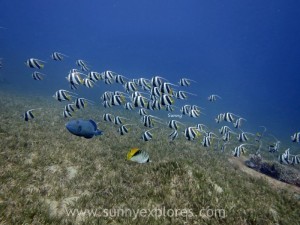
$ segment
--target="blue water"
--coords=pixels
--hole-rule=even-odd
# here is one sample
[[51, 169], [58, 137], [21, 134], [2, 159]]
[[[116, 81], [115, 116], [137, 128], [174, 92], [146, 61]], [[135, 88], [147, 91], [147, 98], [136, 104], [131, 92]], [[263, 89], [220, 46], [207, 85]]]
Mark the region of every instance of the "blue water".
[[[300, 130], [300, 103], [299, 99], [300, 71], [300, 2], [296, 0], [285, 1], [281, 0], [263, 1], [254, 0], [202, 1], [198, 0], [190, 1], [134, 0], [126, 1], [100, 0], [78, 1], [35, 1], [31, 0], [25, 1], [11, 0], [1, 1], [0, 16], [0, 26], [8, 29], [0, 29], [0, 56], [3, 60], [4, 67], [0, 71], [0, 76], [5, 77], [12, 83], [9, 88], [21, 92], [52, 96], [56, 90], [69, 87], [65, 78], [70, 68], [76, 68], [75, 60], [82, 59], [88, 61], [94, 71], [112, 70], [131, 78], [150, 77], [160, 75], [172, 82], [177, 82], [182, 77], [187, 77], [198, 81], [187, 90], [199, 96], [190, 98], [190, 102], [205, 107], [204, 121], [215, 126], [213, 118], [219, 113], [229, 111], [248, 119], [245, 130], [256, 131], [260, 125], [265, 125], [269, 131], [284, 142], [290, 143], [290, 136], [295, 132]], [[43, 82], [34, 81], [31, 77], [33, 70], [26, 67], [23, 62], [30, 57], [47, 61], [45, 68], [42, 72], [48, 74]], [[55, 51], [65, 53], [70, 57], [61, 62], [51, 61], [50, 54]], [[86, 96], [93, 96], [98, 100], [105, 86], [101, 86], [100, 90], [86, 90]], [[207, 97], [213, 93], [222, 96], [222, 100], [212, 104], [207, 101]]]

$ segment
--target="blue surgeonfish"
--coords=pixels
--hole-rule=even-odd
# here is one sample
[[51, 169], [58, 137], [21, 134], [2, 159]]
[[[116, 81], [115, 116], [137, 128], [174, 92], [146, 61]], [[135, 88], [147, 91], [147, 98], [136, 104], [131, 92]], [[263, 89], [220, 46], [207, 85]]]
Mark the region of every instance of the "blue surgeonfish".
[[98, 129], [97, 130], [97, 125], [95, 121], [91, 120], [76, 119], [78, 120], [73, 120], [69, 121], [66, 125], [67, 130], [71, 133], [77, 136], [87, 138], [87, 139], [91, 138], [95, 136], [102, 135], [103, 132]]

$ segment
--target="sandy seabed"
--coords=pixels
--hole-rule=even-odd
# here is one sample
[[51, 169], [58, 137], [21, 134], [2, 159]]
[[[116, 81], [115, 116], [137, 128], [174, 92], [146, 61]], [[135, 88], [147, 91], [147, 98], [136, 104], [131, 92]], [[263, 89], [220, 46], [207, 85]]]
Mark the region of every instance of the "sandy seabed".
[[[131, 127], [128, 134], [120, 136], [117, 131], [118, 125], [102, 121], [102, 115], [107, 111], [100, 105], [81, 110], [74, 114], [74, 118], [94, 119], [99, 125], [99, 129], [104, 130], [104, 135], [86, 139], [72, 135], [65, 129], [65, 124], [69, 119], [62, 118], [62, 111], [65, 104], [57, 102], [52, 98], [31, 96], [0, 91], [0, 100], [1, 107], [0, 112], [0, 224], [240, 224], [299, 224], [300, 206], [299, 192], [283, 188], [275, 188], [264, 178], [250, 175], [228, 160], [233, 158], [230, 151], [223, 153], [216, 151], [212, 148], [205, 148], [200, 145], [200, 140], [188, 141], [182, 136], [173, 142], [168, 142], [168, 134], [172, 131], [167, 128], [153, 130], [154, 139], [148, 142], [144, 142], [139, 138], [145, 129], [140, 125]], [[148, 152], [152, 163], [139, 164], [126, 160], [126, 155], [131, 147], [138, 147]], [[139, 123], [139, 117], [118, 108], [109, 111], [113, 114], [127, 117], [131, 123]], [[21, 117], [22, 113], [31, 108], [43, 108], [34, 112], [35, 119], [26, 123]]]

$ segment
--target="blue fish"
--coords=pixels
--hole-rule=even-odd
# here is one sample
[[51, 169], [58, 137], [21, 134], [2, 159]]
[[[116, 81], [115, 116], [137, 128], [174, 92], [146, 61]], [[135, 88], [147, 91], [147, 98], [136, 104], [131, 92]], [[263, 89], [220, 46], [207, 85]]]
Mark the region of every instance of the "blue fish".
[[94, 137], [92, 136], [102, 135], [103, 132], [97, 129], [97, 125], [93, 120], [89, 120], [77, 119], [78, 120], [73, 120], [69, 121], [66, 125], [67, 130], [71, 133], [77, 136], [84, 137], [88, 139]]

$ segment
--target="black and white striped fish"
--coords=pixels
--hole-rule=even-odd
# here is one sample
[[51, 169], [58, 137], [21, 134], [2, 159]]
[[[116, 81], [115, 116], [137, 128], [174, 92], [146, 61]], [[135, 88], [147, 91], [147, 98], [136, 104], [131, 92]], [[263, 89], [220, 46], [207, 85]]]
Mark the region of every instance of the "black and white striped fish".
[[204, 136], [202, 141], [201, 144], [205, 147], [210, 147], [211, 143], [211, 138], [208, 136]]
[[77, 72], [70, 72], [66, 78], [71, 85], [71, 87], [74, 86], [83, 84], [84, 81], [83, 80], [80, 75], [81, 74], [83, 73]]
[[151, 115], [144, 115], [143, 117], [142, 115], [141, 121], [145, 127], [152, 127], [154, 126], [154, 122], [159, 123], [164, 125], [166, 124], [164, 124], [159, 120], [162, 120], [158, 117]]
[[142, 87], [143, 90], [147, 90], [147, 91], [151, 90], [151, 85], [150, 80], [149, 80], [145, 78], [139, 78], [137, 82], [138, 85]]
[[114, 94], [114, 93], [110, 91], [106, 91], [101, 95], [100, 99], [101, 97], [101, 100], [105, 101], [109, 101], [112, 97]]
[[148, 113], [145, 108], [140, 108], [138, 112], [140, 114], [138, 115], [145, 116], [143, 115], [148, 115]]
[[172, 99], [171, 95], [167, 94], [162, 94], [160, 98], [160, 104], [163, 106], [171, 105], [174, 104], [174, 100]]
[[125, 109], [128, 110], [133, 110], [134, 108], [133, 104], [130, 102], [126, 102], [124, 106]]
[[174, 92], [174, 94], [172, 94], [176, 97], [175, 98], [182, 100], [187, 99], [188, 95], [187, 97], [187, 94], [194, 96], [198, 96], [197, 95], [189, 92], [183, 91], [177, 91], [179, 92]]
[[221, 113], [218, 115], [217, 116], [215, 119], [216, 123], [220, 123], [220, 122], [224, 121], [225, 115], [225, 113]]
[[90, 100], [83, 98], [77, 98], [74, 103], [75, 103], [76, 108], [78, 109], [82, 109], [86, 107], [88, 103], [92, 105], [94, 104], [94, 102]]
[[124, 135], [128, 133], [129, 132], [129, 128], [126, 126], [137, 125], [135, 124], [125, 124], [123, 125], [118, 128], [118, 132], [120, 135]]
[[169, 135], [169, 139], [172, 141], [174, 141], [178, 136], [179, 135], [177, 130], [173, 130]]
[[[208, 128], [206, 125], [203, 124], [197, 124], [196, 128], [197, 127], [197, 128], [200, 132], [204, 133], [204, 132], [206, 132], [204, 128]], [[205, 127], [203, 128], [203, 127]]]
[[197, 83], [197, 82], [191, 79], [185, 78], [181, 78], [179, 81], [180, 86], [190, 86], [191, 82], [193, 82]]
[[68, 56], [62, 53], [57, 52], [53, 52], [51, 55], [51, 58], [56, 61], [61, 61], [65, 58], [63, 57], [67, 57]]
[[158, 98], [162, 95], [161, 90], [160, 92], [159, 87], [152, 87], [150, 91], [151, 96], [154, 96]]
[[71, 112], [70, 112], [66, 110], [64, 110], [63, 113], [63, 117], [66, 118], [72, 117], [72, 116]]
[[217, 98], [222, 99], [219, 95], [213, 94], [208, 97], [208, 101], [209, 101], [213, 102], [217, 100]]
[[177, 85], [167, 82], [163, 82], [160, 86], [160, 92], [164, 94], [167, 94], [172, 95], [173, 91], [174, 90], [170, 87], [173, 86], [177, 86]]
[[[23, 115], [24, 116], [22, 116], [25, 121], [30, 121], [28, 120], [34, 119], [34, 116], [32, 112], [34, 110], [38, 110], [36, 109], [29, 109], [31, 110], [27, 110]], [[42, 108], [37, 108], [40, 109]]]
[[296, 142], [299, 143], [300, 141], [300, 132], [298, 132], [293, 135], [291, 137], [292, 142]]
[[117, 115], [114, 119], [114, 124], [119, 125], [123, 124], [123, 121], [121, 120], [126, 120], [126, 118], [118, 116]]
[[111, 106], [110, 101], [103, 101], [102, 104], [105, 108], [109, 108], [113, 106], [112, 105]]
[[103, 78], [103, 79], [114, 80], [115, 80], [115, 78], [118, 74], [112, 71], [108, 70], [101, 73], [101, 74]]
[[231, 134], [237, 134], [233, 132], [229, 130], [229, 131], [224, 134], [222, 138], [223, 140], [223, 141], [227, 142], [231, 140]]
[[94, 82], [96, 82], [101, 79], [101, 74], [97, 72], [93, 71], [92, 71], [88, 73], [87, 78], [93, 81]]
[[246, 150], [244, 146], [247, 145], [251, 145], [249, 144], [242, 144], [236, 147], [235, 148], [233, 152], [232, 152], [234, 157], [240, 157], [240, 156], [242, 152], [244, 154]]
[[25, 60], [25, 65], [31, 68], [42, 69], [44, 68], [44, 63], [46, 62], [38, 59], [32, 58], [31, 58], [29, 59], [26, 61]]
[[246, 119], [242, 118], [238, 118], [233, 124], [234, 127], [236, 128], [240, 128], [242, 124], [242, 120], [247, 121]]
[[292, 165], [296, 165], [300, 164], [300, 155], [294, 155], [292, 156], [291, 157], [291, 163]]
[[238, 118], [238, 116], [232, 113], [228, 112], [226, 113], [225, 113], [224, 117], [224, 121], [230, 122], [234, 122], [235, 121], [235, 117], [233, 116], [237, 116]]
[[200, 116], [200, 111], [199, 110], [191, 109], [189, 113], [189, 116], [193, 118], [196, 118]]
[[247, 133], [248, 134], [255, 136], [255, 134], [249, 132], [245, 132], [241, 131], [243, 132], [237, 135], [239, 136], [237, 138], [239, 142], [244, 142], [248, 141], [249, 137], [248, 139]]
[[83, 81], [84, 86], [88, 87], [86, 88], [91, 88], [95, 85], [94, 81], [91, 80], [87, 78], [83, 79]]
[[123, 85], [127, 82], [125, 81], [129, 79], [124, 76], [119, 74], [118, 73], [115, 77], [115, 82]]
[[178, 124], [184, 125], [184, 124], [176, 120], [170, 120], [170, 122], [169, 120], [167, 124], [169, 128], [173, 129], [178, 130], [179, 127]]
[[103, 120], [107, 122], [112, 122], [113, 121], [113, 117], [110, 113], [107, 113], [103, 114]]
[[155, 76], [151, 78], [151, 83], [153, 87], [160, 87], [160, 86], [163, 82], [163, 80], [166, 80], [162, 77], [158, 76]]
[[124, 88], [126, 91], [127, 92], [134, 92], [138, 90], [136, 84], [134, 82], [130, 81], [126, 83], [125, 82]]
[[[151, 108], [150, 106], [151, 110], [161, 110], [162, 106], [161, 102], [157, 99], [155, 99], [151, 101]], [[148, 105], [147, 106], [148, 108]]]
[[166, 107], [166, 111], [170, 111], [170, 112], [174, 111], [174, 107], [173, 109], [174, 106], [168, 105]]
[[74, 109], [75, 104], [73, 103], [71, 104], [67, 104], [64, 109], [66, 111], [71, 112], [75, 112], [75, 107]]
[[86, 61], [79, 59], [80, 60], [76, 60], [76, 64], [80, 67], [82, 71], [88, 71], [89, 69], [89, 68]]
[[149, 131], [156, 128], [151, 128], [153, 129], [150, 129], [144, 132], [142, 136], [142, 140], [144, 141], [148, 141], [152, 139], [153, 137], [152, 133]]
[[141, 119], [141, 121], [145, 127], [153, 127], [154, 125], [153, 119], [151, 115], [144, 115]]
[[187, 140], [194, 140], [200, 133], [197, 129], [197, 127], [187, 127], [184, 131], [184, 136], [185, 136]]
[[113, 79], [104, 79], [104, 83], [108, 85], [113, 84]]
[[290, 150], [289, 148], [285, 150], [285, 152], [279, 155], [278, 159], [281, 164], [290, 164], [289, 155], [290, 155], [289, 150]]
[[229, 131], [233, 131], [229, 128], [231, 127], [226, 126], [222, 126], [219, 130], [219, 132], [222, 136], [223, 135]]
[[61, 101], [66, 101], [64, 100], [70, 101], [71, 99], [71, 97], [76, 97], [73, 95], [77, 95], [78, 94], [65, 90], [61, 89], [57, 91], [56, 91], [54, 95], [53, 96], [56, 100]]
[[191, 110], [191, 105], [185, 105], [181, 107], [180, 112], [184, 115], [189, 115]]
[[146, 104], [146, 100], [145, 100], [146, 98], [142, 96], [137, 96], [133, 98], [132, 102], [134, 107], [138, 107], [145, 108]]
[[43, 77], [46, 75], [37, 71], [36, 71], [32, 73], [32, 78], [35, 80], [43, 80]]
[[115, 106], [126, 104], [125, 103], [126, 100], [124, 96], [115, 94], [110, 98], [110, 105]]

